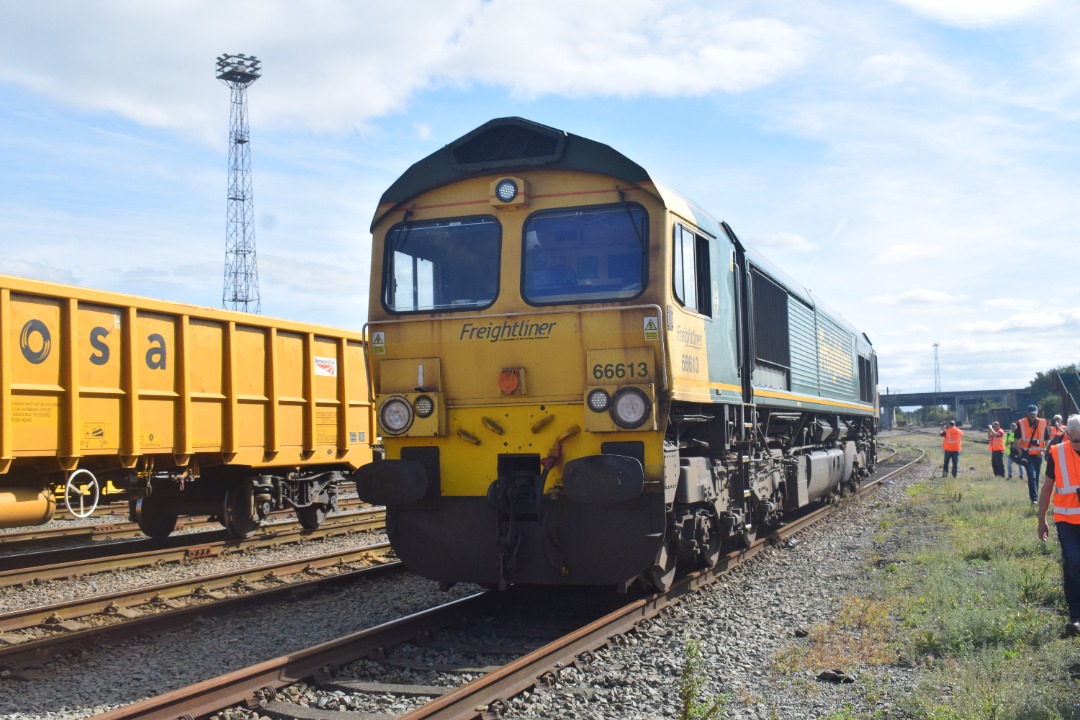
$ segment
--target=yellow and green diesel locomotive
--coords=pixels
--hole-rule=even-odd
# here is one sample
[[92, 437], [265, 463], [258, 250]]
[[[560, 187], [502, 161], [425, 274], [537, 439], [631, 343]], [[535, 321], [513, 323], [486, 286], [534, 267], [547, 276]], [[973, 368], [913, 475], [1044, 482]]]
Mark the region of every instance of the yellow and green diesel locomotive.
[[876, 356], [869, 340], [776, 268], [743, 245], [729, 227], [650, 175], [643, 167], [606, 145], [517, 117], [492, 120], [415, 164], [384, 193], [373, 222], [372, 282], [365, 345], [378, 426], [386, 458], [359, 468], [356, 485], [363, 500], [387, 506], [388, 537], [399, 556], [412, 570], [442, 583], [614, 585], [625, 589], [637, 580], [666, 589], [680, 565], [712, 566], [726, 545], [744, 545], [785, 514], [856, 483], [874, 469], [877, 416]]

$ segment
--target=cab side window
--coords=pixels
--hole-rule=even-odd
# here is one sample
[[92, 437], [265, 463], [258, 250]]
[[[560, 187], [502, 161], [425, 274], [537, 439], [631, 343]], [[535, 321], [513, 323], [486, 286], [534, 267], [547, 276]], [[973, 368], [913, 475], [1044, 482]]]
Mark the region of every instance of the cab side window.
[[712, 305], [710, 299], [711, 280], [708, 239], [695, 233], [689, 228], [677, 222], [674, 228], [673, 244], [673, 287], [675, 296], [687, 309], [706, 316], [712, 317]]

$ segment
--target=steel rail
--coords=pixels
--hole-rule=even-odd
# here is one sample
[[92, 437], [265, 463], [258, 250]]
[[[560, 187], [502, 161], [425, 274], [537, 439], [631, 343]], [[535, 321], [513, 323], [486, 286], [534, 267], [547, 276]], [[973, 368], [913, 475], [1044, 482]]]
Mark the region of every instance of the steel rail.
[[[48, 527], [39, 527], [10, 532], [0, 532], [0, 548], [6, 552], [24, 544], [34, 546], [77, 540], [96, 541], [146, 537], [136, 522], [118, 521], [109, 523], [82, 524], [70, 526]], [[215, 520], [211, 521], [204, 516], [186, 516], [178, 518], [176, 531], [211, 529], [221, 529], [221, 524]], [[345, 498], [340, 501], [338, 512], [328, 517], [327, 521], [359, 508], [364, 505], [358, 498]], [[294, 510], [280, 510], [271, 512], [268, 519], [278, 522], [297, 522]], [[126, 505], [123, 509], [115, 506], [113, 514], [127, 515]]]
[[[143, 633], [157, 633], [187, 624], [196, 618], [227, 613], [248, 605], [261, 605], [295, 597], [305, 597], [328, 587], [356, 582], [364, 578], [404, 570], [399, 560], [382, 563], [326, 576], [292, 582], [269, 588], [255, 589], [233, 597], [219, 598], [182, 607], [170, 607], [167, 598], [151, 594], [163, 588], [167, 594], [171, 589], [165, 586], [141, 589], [138, 594], [151, 596], [141, 604], [154, 601], [159, 607], [138, 616], [129, 615], [114, 623], [89, 627], [67, 624], [71, 629], [63, 633], [35, 639], [9, 646], [0, 645], [0, 666], [17, 675], [19, 669], [47, 661], [53, 657], [94, 645], [114, 644]], [[323, 562], [324, 557], [308, 561], [308, 566], [290, 572], [297, 573], [343, 563], [355, 563], [371, 557], [383, 557], [391, 551], [388, 542], [356, 550], [336, 553], [331, 562]], [[251, 574], [263, 576], [271, 566], [252, 569]], [[191, 581], [187, 595], [196, 595], [197, 581]], [[91, 604], [97, 606], [111, 596], [98, 596]], [[35, 618], [52, 608], [34, 608]], [[0, 623], [10, 619], [20, 622], [25, 618], [10, 618], [3, 616]], [[302, 562], [290, 563], [299, 567]]]
[[267, 580], [275, 580], [288, 576], [385, 556], [392, 552], [389, 543], [383, 542], [359, 548], [352, 548], [314, 557], [280, 562], [110, 593], [53, 604], [4, 612], [0, 612], [0, 632], [10, 632], [51, 622], [69, 621], [104, 612], [113, 612], [151, 602], [162, 602], [239, 586], [255, 586]]
[[380, 529], [385, 525], [385, 509], [380, 508], [361, 511], [325, 524], [317, 530], [308, 530], [295, 526], [263, 532], [249, 539], [225, 539], [177, 547], [163, 548], [90, 559], [79, 559], [35, 567], [31, 566], [0, 570], [0, 587], [4, 587], [90, 575], [120, 568], [137, 568], [159, 563], [180, 562], [218, 556], [249, 549], [269, 548]]
[[95, 716], [96, 720], [174, 720], [182, 716], [199, 717], [238, 703], [254, 705], [260, 700], [271, 700], [276, 689], [315, 675], [328, 665], [343, 665], [356, 659], [377, 653], [379, 649], [406, 642], [425, 630], [431, 632], [450, 626], [461, 617], [494, 610], [496, 599], [490, 591], [485, 591], [418, 613], [291, 654], [283, 656]]

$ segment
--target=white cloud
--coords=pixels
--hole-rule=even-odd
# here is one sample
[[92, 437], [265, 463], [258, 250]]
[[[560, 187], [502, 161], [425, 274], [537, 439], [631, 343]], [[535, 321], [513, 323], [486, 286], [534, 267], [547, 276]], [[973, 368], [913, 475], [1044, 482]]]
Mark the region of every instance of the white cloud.
[[1064, 309], [1062, 310], [1041, 310], [1037, 312], [1026, 312], [1013, 314], [1008, 317], [962, 323], [958, 323], [956, 327], [959, 332], [974, 333], [1027, 332], [1045, 330], [1058, 330], [1075, 329], [1080, 330], [1080, 310]]
[[981, 302], [983, 306], [991, 309], [1000, 308], [1015, 308], [1024, 304], [1026, 301], [1021, 299], [1010, 297], [1001, 297], [999, 298], [990, 298]]
[[858, 69], [857, 77], [869, 87], [882, 90], [902, 85], [925, 86], [944, 88], [956, 87], [967, 83], [963, 73], [947, 64], [936, 60], [923, 53], [905, 53], [895, 52], [887, 54], [876, 54], [866, 58]]
[[868, 298], [868, 302], [883, 305], [926, 305], [941, 306], [948, 305], [951, 311], [955, 311], [955, 303], [963, 299], [963, 296], [950, 294], [940, 291], [928, 289], [919, 289], [902, 292], [898, 294], [888, 294], [876, 295]]
[[220, 144], [228, 91], [215, 82], [215, 58], [224, 52], [258, 55], [264, 74], [249, 90], [251, 122], [265, 129], [300, 128], [333, 133], [370, 130], [370, 120], [403, 111], [415, 93], [441, 86], [466, 88], [478, 84], [499, 86], [515, 97], [674, 97], [745, 91], [767, 85], [804, 66], [813, 47], [803, 31], [775, 17], [738, 17], [707, 2], [600, 1], [420, 0], [406, 4], [321, 1], [317, 11], [302, 4], [248, 0], [224, 4], [202, 0], [176, 4], [88, 1], [63, 6], [29, 3], [5, 10], [5, 22], [0, 25], [0, 83], [20, 86], [75, 107], [122, 116], [147, 126], [170, 129]]
[[661, 97], [698, 96], [720, 91], [740, 92], [768, 85], [804, 65], [813, 46], [803, 32], [786, 22], [770, 17], [739, 18], [711, 3], [634, 0], [618, 3], [553, 0], [539, 4], [497, 0], [486, 4], [458, 34], [445, 77], [464, 83], [476, 81], [506, 87], [514, 97], [534, 98], [546, 95], [631, 97], [650, 95]]
[[987, 27], [1011, 23], [1029, 16], [1045, 4], [1044, 0], [893, 0], [921, 15], [944, 24], [965, 28]]
[[924, 258], [942, 255], [944, 250], [940, 245], [922, 244], [901, 244], [889, 246], [877, 254], [871, 262], [876, 265], [888, 265], [913, 262]]
[[800, 253], [812, 252], [817, 250], [819, 246], [801, 235], [793, 233], [774, 233], [754, 236], [749, 240], [753, 245]]

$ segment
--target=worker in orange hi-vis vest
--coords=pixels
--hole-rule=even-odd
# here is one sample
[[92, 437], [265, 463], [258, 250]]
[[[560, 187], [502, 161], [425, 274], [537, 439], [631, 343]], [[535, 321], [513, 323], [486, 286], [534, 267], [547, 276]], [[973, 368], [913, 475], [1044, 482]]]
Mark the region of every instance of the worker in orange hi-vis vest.
[[1049, 444], [1053, 444], [1058, 437], [1062, 437], [1065, 433], [1065, 426], [1063, 423], [1061, 415], [1057, 414], [1053, 418], [1048, 429], [1049, 440]]
[[956, 426], [956, 422], [951, 420], [944, 426], [939, 434], [944, 438], [942, 446], [944, 453], [944, 462], [943, 466], [942, 477], [947, 477], [950, 460], [952, 464], [952, 475], [955, 479], [957, 475], [958, 460], [961, 448], [961, 440], [964, 434], [962, 430]]
[[1063, 587], [1069, 611], [1069, 620], [1064, 633], [1069, 636], [1080, 636], [1080, 415], [1071, 415], [1067, 420], [1065, 436], [1059, 436], [1047, 450], [1046, 475], [1039, 497], [1038, 518], [1038, 537], [1045, 542], [1049, 531], [1046, 516], [1051, 500], [1053, 504], [1053, 517], [1061, 549], [1063, 576]]
[[1004, 456], [1005, 444], [1005, 432], [1001, 427], [999, 421], [995, 421], [989, 426], [988, 433], [989, 449], [991, 453], [991, 457], [992, 469], [995, 476], [1001, 477], [1005, 476]]
[[1038, 500], [1039, 487], [1038, 483], [1042, 464], [1042, 459], [1049, 437], [1047, 419], [1038, 417], [1038, 405], [1029, 405], [1027, 409], [1027, 415], [1018, 422], [1020, 461], [1025, 467], [1027, 472], [1029, 495], [1032, 504], [1037, 504]]

